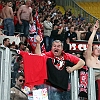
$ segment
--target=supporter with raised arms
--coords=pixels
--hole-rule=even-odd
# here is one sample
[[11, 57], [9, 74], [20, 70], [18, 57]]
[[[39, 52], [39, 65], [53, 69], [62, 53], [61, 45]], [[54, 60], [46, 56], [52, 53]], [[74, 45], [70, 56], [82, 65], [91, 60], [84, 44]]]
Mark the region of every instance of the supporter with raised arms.
[[[50, 57], [54, 56], [52, 57], [59, 57], [59, 58], [65, 55], [62, 54], [65, 54], [66, 56], [69, 55], [67, 56], [72, 56], [76, 58], [77, 57], [75, 56], [74, 56], [68, 53], [64, 53], [63, 51], [63, 44], [60, 40], [56, 40], [52, 43], [52, 47], [51, 51], [44, 53], [46, 56]], [[83, 60], [78, 58], [76, 59], [79, 59], [78, 63], [73, 67], [69, 68], [66, 69], [71, 69], [70, 70], [71, 72], [80, 68], [85, 64]], [[41, 40], [39, 36], [36, 37], [37, 43], [37, 47], [36, 45], [35, 53], [41, 55], [42, 53], [41, 52], [40, 45], [41, 41], [39, 40]], [[69, 70], [67, 70], [67, 71], [68, 71]]]
[[[69, 73], [73, 72], [74, 70], [78, 70], [78, 69], [83, 67], [85, 63], [82, 59], [79, 58], [68, 53], [64, 53], [63, 50], [63, 43], [59, 40], [57, 40], [53, 41], [52, 46], [52, 47], [51, 51], [43, 53], [44, 54], [41, 54], [40, 45], [40, 38], [38, 35], [36, 39], [37, 41], [37, 46], [35, 52], [37, 54], [44, 56], [47, 60], [46, 59], [47, 63], [46, 61], [47, 66], [48, 80], [50, 84], [48, 84], [46, 83], [48, 90], [49, 100], [71, 100], [71, 99], [70, 95], [67, 94], [68, 82], [69, 78], [67, 77], [69, 77]], [[59, 88], [63, 90], [64, 91], [59, 90]]]
[[88, 41], [88, 47], [86, 51], [86, 63], [88, 67], [97, 68], [99, 68], [100, 70], [100, 60], [99, 62], [98, 58], [100, 54], [100, 47], [99, 49], [98, 45], [93, 45], [92, 47], [92, 45], [94, 38], [95, 35], [97, 30], [99, 27], [99, 21], [97, 20], [93, 27], [93, 31]]
[[[93, 41], [97, 30], [99, 27], [99, 21], [97, 20], [93, 27], [93, 31], [88, 41], [88, 47], [86, 51], [86, 55], [85, 60], [86, 58], [86, 64], [87, 66], [92, 68], [96, 68], [100, 69], [100, 60], [98, 59], [100, 55], [100, 49], [98, 45], [94, 45], [92, 46]], [[97, 91], [96, 95], [97, 93], [97, 97], [98, 99], [96, 100], [100, 100], [100, 94], [99, 96], [100, 90], [99, 86], [100, 88], [100, 73], [95, 73], [95, 76], [97, 85], [95, 85], [99, 87], [95, 90], [97, 90], [96, 93]]]

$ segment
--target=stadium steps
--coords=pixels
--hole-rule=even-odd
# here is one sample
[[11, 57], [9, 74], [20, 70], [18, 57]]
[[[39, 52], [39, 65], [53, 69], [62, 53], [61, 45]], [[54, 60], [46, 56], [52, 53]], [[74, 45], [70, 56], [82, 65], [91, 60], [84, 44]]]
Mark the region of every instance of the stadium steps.
[[78, 2], [76, 3], [86, 11], [97, 18], [100, 19], [100, 2]]

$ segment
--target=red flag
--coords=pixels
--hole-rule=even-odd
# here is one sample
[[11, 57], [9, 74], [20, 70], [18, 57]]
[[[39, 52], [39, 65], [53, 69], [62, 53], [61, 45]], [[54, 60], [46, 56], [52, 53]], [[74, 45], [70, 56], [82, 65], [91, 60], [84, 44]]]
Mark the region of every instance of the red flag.
[[38, 14], [37, 10], [36, 12], [36, 22], [37, 32], [41, 39], [42, 46], [41, 47], [43, 53], [46, 52], [45, 46], [43, 42], [43, 34], [41, 30], [41, 25], [39, 21]]
[[35, 34], [34, 37], [30, 37], [29, 35], [27, 40], [30, 45], [32, 48], [32, 49], [33, 54], [35, 49], [37, 44], [35, 37], [37, 36]]
[[31, 25], [30, 25], [29, 29], [29, 33], [32, 34], [36, 33], [36, 27], [34, 23]]
[[36, 35], [35, 35], [32, 37], [29, 36], [28, 39], [28, 41], [32, 48], [32, 51], [33, 53], [36, 47], [36, 39], [35, 38], [37, 34], [38, 34], [40, 36], [41, 40], [41, 50], [43, 53], [46, 52], [45, 46], [43, 42], [43, 32], [41, 30], [41, 25], [38, 18], [38, 12], [36, 10], [36, 14], [34, 19], [36, 23], [31, 26], [30, 27], [29, 31], [31, 36], [31, 34], [36, 34]]
[[41, 50], [42, 48], [42, 53], [45, 53], [46, 51], [44, 43], [42, 43]]

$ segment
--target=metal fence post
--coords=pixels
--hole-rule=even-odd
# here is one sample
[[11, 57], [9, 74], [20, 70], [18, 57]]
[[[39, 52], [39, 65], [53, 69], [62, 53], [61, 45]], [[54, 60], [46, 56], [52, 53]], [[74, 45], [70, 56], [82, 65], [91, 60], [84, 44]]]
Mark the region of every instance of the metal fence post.
[[3, 86], [3, 71], [4, 59], [4, 51], [3, 53], [4, 49], [3, 51], [4, 48], [0, 48], [0, 100], [2, 100], [3, 88], [2, 90]]
[[75, 72], [71, 73], [71, 100], [78, 100], [78, 71], [73, 71]]
[[4, 79], [3, 83], [4, 87], [4, 91], [2, 100], [10, 100], [10, 91], [11, 77], [11, 58], [10, 49], [8, 48], [7, 47], [4, 51], [4, 58], [5, 60], [3, 68], [3, 74], [4, 78], [3, 76]]
[[96, 100], [96, 95], [95, 82], [95, 72], [99, 72], [100, 74], [100, 69], [93, 68], [89, 68], [89, 72], [88, 85], [88, 99], [91, 100]]
[[11, 56], [10, 49], [8, 48], [0, 47], [0, 100], [10, 100], [10, 92], [11, 78]]

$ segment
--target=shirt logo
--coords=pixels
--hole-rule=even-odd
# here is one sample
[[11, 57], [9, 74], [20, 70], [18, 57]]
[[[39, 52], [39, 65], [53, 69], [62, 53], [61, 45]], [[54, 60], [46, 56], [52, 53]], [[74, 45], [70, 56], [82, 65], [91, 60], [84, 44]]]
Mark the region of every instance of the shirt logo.
[[62, 70], [64, 68], [65, 62], [66, 61], [62, 60], [52, 59], [53, 64], [58, 70]]

